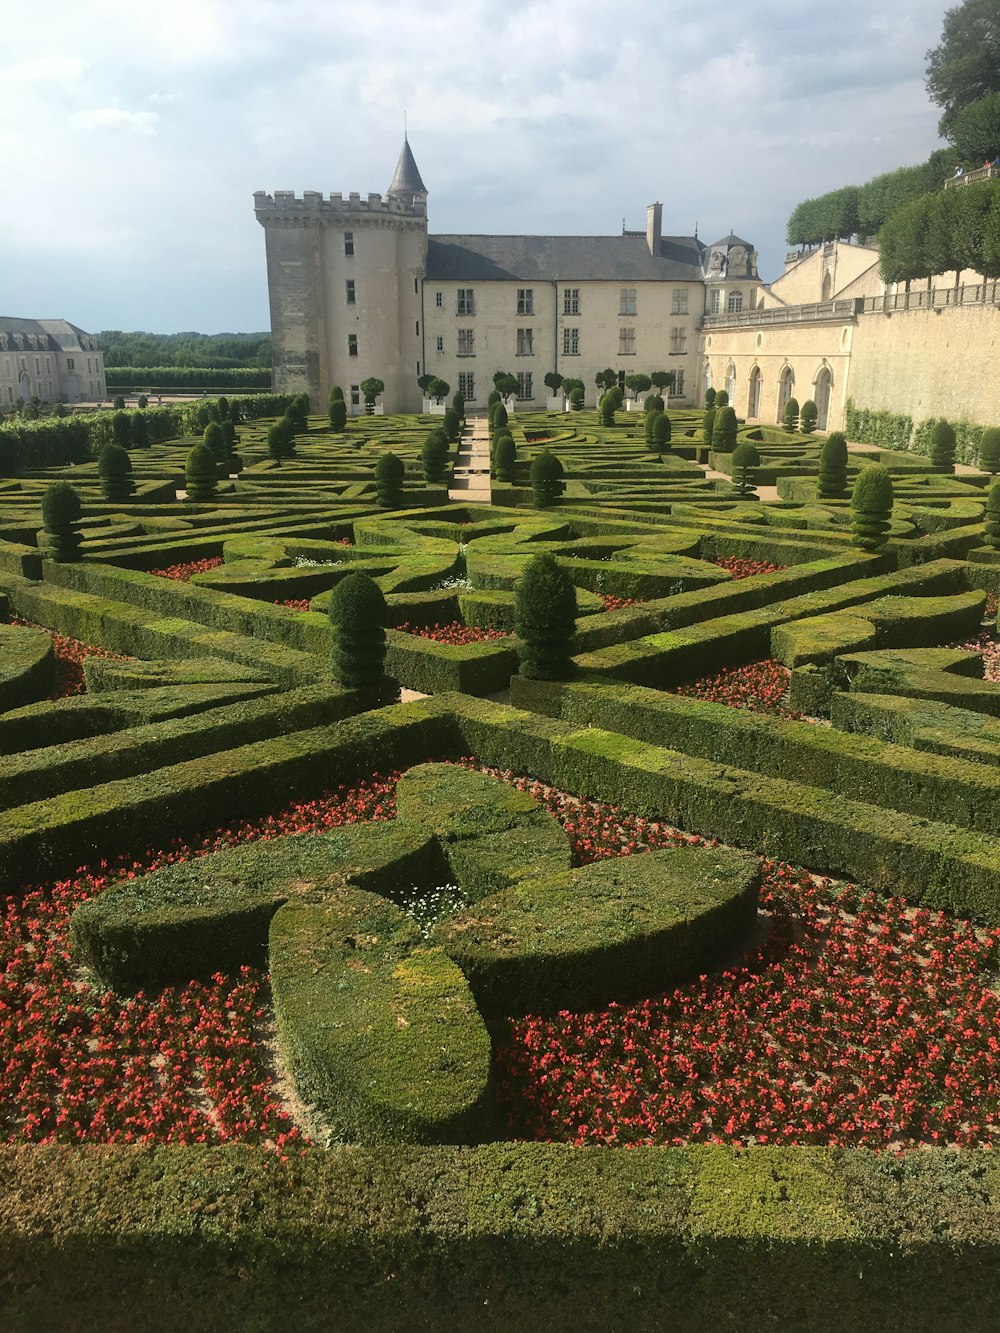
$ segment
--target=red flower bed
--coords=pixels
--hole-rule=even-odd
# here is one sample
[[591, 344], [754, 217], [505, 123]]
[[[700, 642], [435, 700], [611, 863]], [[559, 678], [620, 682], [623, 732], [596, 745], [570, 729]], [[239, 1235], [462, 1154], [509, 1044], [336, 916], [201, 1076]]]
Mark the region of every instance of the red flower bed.
[[223, 564], [223, 556], [177, 564], [162, 568], [148, 571], [154, 575], [180, 581], [188, 581], [196, 574], [209, 571]]
[[399, 631], [437, 642], [455, 646], [459, 646], [502, 639], [509, 636], [505, 631], [465, 625], [458, 620], [445, 624], [436, 624], [432, 626], [413, 626], [407, 621], [395, 627]]
[[[83, 662], [89, 655], [118, 660], [129, 660], [125, 655], [115, 653], [104, 648], [86, 644], [73, 638], [48, 630], [52, 638], [58, 673], [58, 682], [55, 689], [48, 697], [51, 701], [85, 693], [85, 682], [83, 672]], [[12, 618], [11, 624], [28, 626], [34, 628], [46, 628], [24, 620]]]
[[[696, 1142], [892, 1146], [994, 1144], [1000, 1139], [1000, 1000], [983, 974], [1000, 946], [1000, 930], [977, 933], [969, 924], [892, 899], [886, 900], [765, 858], [762, 909], [767, 929], [728, 970], [633, 1005], [611, 1005], [599, 1013], [520, 1018], [510, 1024], [510, 1041], [497, 1052], [498, 1080], [511, 1134], [520, 1138], [615, 1145]], [[583, 802], [518, 779], [564, 823], [581, 862], [700, 840], [598, 803]]]
[[644, 604], [645, 599], [629, 598], [621, 598], [611, 594], [600, 594], [606, 611], [614, 611]]
[[286, 607], [298, 611], [309, 611], [309, 599], [287, 599], [274, 601], [274, 605]]
[[280, 1104], [269, 1073], [262, 1040], [268, 994], [263, 974], [245, 968], [238, 977], [215, 976], [209, 985], [195, 983], [125, 1000], [87, 988], [70, 963], [67, 941], [70, 911], [79, 903], [123, 875], [128, 878], [232, 844], [394, 816], [394, 779], [375, 779], [352, 789], [340, 788], [315, 801], [295, 803], [269, 817], [228, 827], [190, 847], [179, 841], [132, 861], [82, 870], [71, 879], [29, 891], [23, 900], [7, 899], [0, 929], [0, 1142], [222, 1142], [238, 1139], [284, 1147], [301, 1138]]
[[736, 666], [678, 687], [674, 693], [791, 719], [799, 719], [802, 715], [787, 708], [784, 702], [790, 679], [790, 671], [772, 659]]
[[788, 567], [763, 561], [755, 561], [734, 557], [716, 558], [710, 562], [730, 572], [734, 580], [738, 580], [756, 575], [773, 573]]

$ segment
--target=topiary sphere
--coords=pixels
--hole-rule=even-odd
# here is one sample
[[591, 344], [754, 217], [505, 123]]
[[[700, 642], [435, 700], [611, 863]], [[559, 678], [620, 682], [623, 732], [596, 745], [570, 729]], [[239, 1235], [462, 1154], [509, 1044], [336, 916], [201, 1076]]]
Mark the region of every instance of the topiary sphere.
[[516, 587], [514, 614], [521, 674], [534, 679], [553, 680], [564, 679], [573, 674], [572, 645], [576, 628], [576, 590], [568, 573], [551, 553], [541, 553], [528, 562]]
[[224, 462], [228, 456], [228, 450], [226, 436], [219, 422], [211, 422], [205, 429], [203, 435], [203, 444], [209, 448], [217, 462]]
[[82, 505], [78, 494], [70, 483], [63, 481], [57, 481], [49, 484], [43, 493], [42, 500], [42, 512], [45, 528], [51, 531], [76, 523], [82, 515]]
[[979, 444], [979, 467], [992, 475], [1000, 471], [1000, 428], [986, 428], [981, 432]]
[[748, 442], [739, 443], [733, 450], [731, 458], [732, 478], [741, 495], [749, 495], [754, 485], [753, 470], [760, 466], [760, 456], [754, 445]]

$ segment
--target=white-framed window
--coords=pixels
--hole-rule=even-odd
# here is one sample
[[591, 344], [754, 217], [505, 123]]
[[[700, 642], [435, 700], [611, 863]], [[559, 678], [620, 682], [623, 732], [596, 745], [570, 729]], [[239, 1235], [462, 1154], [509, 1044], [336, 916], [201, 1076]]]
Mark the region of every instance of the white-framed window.
[[637, 311], [637, 298], [636, 289], [632, 288], [622, 288], [620, 291], [619, 315], [636, 315]]
[[444, 305], [443, 291], [435, 291], [435, 308], [442, 309]]
[[529, 356], [533, 355], [533, 328], [518, 328], [516, 332], [516, 354], [519, 356]]
[[517, 376], [518, 384], [517, 399], [520, 401], [527, 401], [533, 398], [533, 372], [519, 372]]
[[671, 354], [681, 354], [686, 352], [686, 337], [687, 331], [684, 326], [676, 326], [671, 329]]
[[580, 354], [579, 338], [579, 327], [567, 327], [563, 329], [563, 355], [570, 356], [575, 356]]
[[743, 294], [737, 290], [729, 294], [727, 302], [727, 309], [729, 313], [738, 313], [742, 311], [743, 305]]
[[517, 289], [517, 315], [533, 315], [533, 289]]
[[444, 340], [443, 336], [436, 336], [436, 349], [437, 353], [442, 354], [444, 351]]
[[684, 379], [685, 371], [682, 369], [674, 372], [674, 381], [668, 392], [668, 396], [672, 398], [680, 397], [684, 397]]
[[344, 236], [344, 252], [345, 256], [354, 256], [354, 237], [352, 231], [345, 231]]
[[475, 315], [475, 302], [474, 289], [469, 288], [465, 289], [457, 289], [457, 296], [456, 313], [461, 316]]
[[475, 400], [475, 378], [474, 373], [460, 373], [458, 377], [458, 383], [459, 391], [466, 402], [470, 402]]
[[355, 280], [346, 280], [346, 304], [355, 304], [356, 302]]
[[474, 329], [458, 329], [458, 343], [457, 356], [471, 356], [475, 355], [474, 334]]
[[350, 357], [358, 357], [358, 337], [354, 334], [348, 334], [348, 353]]
[[580, 289], [576, 288], [565, 288], [563, 294], [563, 315], [576, 315], [580, 313]]
[[713, 288], [709, 294], [708, 314], [713, 315], [719, 314], [720, 298], [720, 292], [718, 288]]
[[636, 332], [634, 327], [624, 327], [619, 329], [619, 355], [626, 356], [634, 356], [636, 353]]
[[671, 313], [675, 315], [682, 314], [689, 314], [688, 305], [689, 294], [688, 289], [673, 289], [671, 301]]

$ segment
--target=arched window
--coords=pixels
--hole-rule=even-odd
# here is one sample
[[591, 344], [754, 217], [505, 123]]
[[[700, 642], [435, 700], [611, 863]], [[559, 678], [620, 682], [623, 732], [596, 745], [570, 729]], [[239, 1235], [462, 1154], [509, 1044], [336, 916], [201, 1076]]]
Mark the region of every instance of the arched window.
[[814, 398], [817, 409], [817, 428], [825, 432], [828, 428], [832, 383], [832, 377], [829, 367], [823, 366], [815, 379]]
[[779, 380], [779, 393], [776, 420], [780, 423], [783, 418], [785, 406], [794, 393], [794, 373], [791, 367], [786, 365], [782, 370]]
[[833, 281], [832, 275], [828, 272], [824, 277], [822, 291], [822, 299], [824, 302], [832, 299]]
[[726, 390], [728, 394], [730, 403], [735, 405], [736, 369], [734, 363], [730, 362], [727, 368], [726, 377]]
[[748, 417], [756, 419], [760, 414], [761, 386], [761, 375], [760, 368], [755, 365], [751, 371], [749, 382], [748, 404], [747, 413]]
[[743, 307], [743, 294], [737, 290], [729, 293], [727, 304], [728, 313], [739, 313]]

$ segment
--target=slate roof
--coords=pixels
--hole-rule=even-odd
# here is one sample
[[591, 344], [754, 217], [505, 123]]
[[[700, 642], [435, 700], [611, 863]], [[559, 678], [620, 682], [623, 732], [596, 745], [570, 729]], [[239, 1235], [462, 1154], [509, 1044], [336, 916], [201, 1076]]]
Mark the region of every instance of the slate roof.
[[732, 233], [706, 247], [708, 250], [717, 249], [729, 249], [735, 246], [742, 246], [749, 252], [754, 251], [754, 246], [749, 242], [739, 237]]
[[427, 193], [407, 140], [405, 138], [393, 179], [388, 191], [388, 195], [395, 195], [419, 193]]
[[529, 236], [443, 235], [429, 237], [426, 280], [458, 280], [481, 281], [500, 280], [549, 281], [593, 280], [626, 281], [701, 281], [705, 248], [696, 237], [662, 237], [657, 257], [650, 254], [644, 233], [619, 236]]
[[0, 316], [0, 339], [10, 335], [21, 337], [29, 337], [40, 341], [34, 345], [34, 350], [64, 350], [68, 348], [83, 347], [80, 338], [93, 336], [64, 320], [38, 320]]

